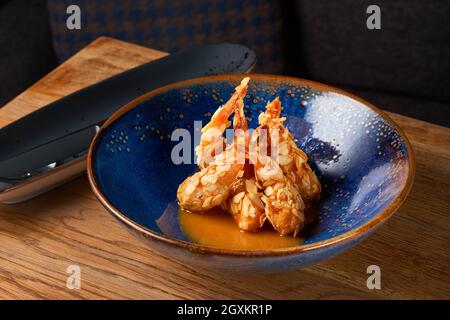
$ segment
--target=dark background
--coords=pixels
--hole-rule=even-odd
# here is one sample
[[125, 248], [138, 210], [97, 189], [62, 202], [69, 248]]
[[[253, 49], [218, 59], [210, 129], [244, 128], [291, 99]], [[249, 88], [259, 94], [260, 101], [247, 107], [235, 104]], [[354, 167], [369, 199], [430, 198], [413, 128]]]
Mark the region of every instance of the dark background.
[[[98, 36], [106, 35], [169, 52], [175, 52], [189, 47], [226, 41], [241, 43], [254, 49], [259, 57], [256, 72], [281, 73], [327, 83], [348, 90], [385, 109], [450, 127], [450, 1], [396, 0], [365, 1], [361, 0], [306, 0], [284, 1], [262, 0], [188, 0], [182, 1], [144, 0], [113, 1], [109, 0], [11, 0], [1, 2], [0, 9], [0, 107]], [[82, 30], [67, 30], [66, 25], [66, 7], [75, 3], [82, 9]], [[371, 3], [381, 7], [381, 30], [367, 30], [366, 25], [366, 9]]]

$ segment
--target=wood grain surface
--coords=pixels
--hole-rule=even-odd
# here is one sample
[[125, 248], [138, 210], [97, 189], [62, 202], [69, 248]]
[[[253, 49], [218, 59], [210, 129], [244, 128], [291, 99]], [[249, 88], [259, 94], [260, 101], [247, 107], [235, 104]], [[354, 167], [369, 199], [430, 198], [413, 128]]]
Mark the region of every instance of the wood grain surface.
[[[91, 191], [85, 176], [25, 203], [14, 205], [0, 205], [0, 298], [39, 299], [43, 298], [64, 299], [120, 299], [124, 298], [169, 299], [185, 298], [194, 299], [261, 299], [265, 298], [284, 299], [333, 299], [344, 298], [375, 299], [450, 298], [450, 129], [391, 113], [392, 118], [406, 131], [416, 153], [417, 169], [413, 190], [404, 205], [379, 231], [359, 245], [332, 259], [309, 268], [283, 274], [249, 275], [230, 274], [192, 268], [151, 250], [104, 210]], [[137, 65], [161, 57], [165, 53], [107, 38], [99, 38], [20, 95], [0, 110], [0, 127], [52, 101], [90, 84]], [[366, 288], [367, 267], [374, 264], [381, 267], [381, 290], [370, 290]], [[69, 290], [66, 286], [69, 265], [78, 265], [81, 269], [81, 290]]]

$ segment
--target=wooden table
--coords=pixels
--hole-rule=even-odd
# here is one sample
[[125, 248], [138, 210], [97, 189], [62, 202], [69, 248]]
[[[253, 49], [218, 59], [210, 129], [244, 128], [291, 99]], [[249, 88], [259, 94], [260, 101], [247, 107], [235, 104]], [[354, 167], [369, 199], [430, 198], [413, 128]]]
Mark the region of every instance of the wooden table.
[[[372, 237], [337, 257], [307, 269], [282, 274], [262, 275], [238, 275], [195, 269], [149, 249], [103, 209], [92, 193], [85, 176], [25, 203], [14, 205], [0, 205], [0, 298], [61, 298], [106, 299], [137, 298], [168, 299], [177, 298], [202, 299], [206, 298], [219, 299], [227, 298], [323, 299], [352, 298], [373, 299], [450, 298], [450, 129], [391, 113], [394, 120], [406, 130], [416, 154], [417, 170], [414, 187], [408, 199], [398, 212]], [[0, 127], [32, 111], [80, 88], [142, 63], [161, 57], [165, 53], [107, 38], [99, 38], [20, 95], [0, 110]], [[381, 267], [381, 290], [370, 290], [366, 288], [367, 267], [374, 264]], [[69, 265], [78, 265], [81, 269], [81, 290], [69, 290], [66, 286]]]

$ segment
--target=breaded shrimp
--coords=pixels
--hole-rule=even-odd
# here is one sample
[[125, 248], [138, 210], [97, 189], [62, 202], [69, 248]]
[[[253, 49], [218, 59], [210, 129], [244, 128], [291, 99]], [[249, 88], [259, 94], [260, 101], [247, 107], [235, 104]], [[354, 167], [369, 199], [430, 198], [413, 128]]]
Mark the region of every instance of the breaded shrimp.
[[197, 156], [197, 161], [200, 169], [204, 168], [213, 161], [215, 156], [221, 153], [225, 148], [225, 141], [223, 134], [226, 129], [231, 123], [227, 120], [230, 116], [238, 107], [239, 101], [243, 101], [243, 99], [247, 93], [248, 85], [250, 78], [246, 77], [241, 81], [240, 85], [235, 88], [235, 92], [227, 102], [222, 106], [218, 108], [212, 116], [210, 122], [203, 127], [199, 145], [195, 149]]
[[[234, 126], [236, 133], [233, 143], [227, 147], [224, 151], [219, 154], [214, 156], [211, 163], [205, 162], [200, 171], [189, 177], [180, 185], [177, 192], [177, 196], [179, 204], [182, 208], [192, 211], [204, 211], [224, 204], [229, 197], [232, 184], [239, 178], [243, 176], [243, 169], [245, 162], [245, 147], [248, 141], [247, 122], [243, 113], [244, 104], [242, 95], [238, 100], [233, 102], [235, 109]], [[246, 92], [246, 87], [248, 82], [248, 78], [243, 80], [244, 87], [239, 90], [239, 92]], [[221, 113], [218, 113], [223, 122], [227, 122], [227, 118], [223, 117]], [[218, 127], [218, 116], [214, 121], [214, 127]], [[233, 96], [230, 100], [234, 100]], [[207, 125], [207, 131], [209, 126]]]
[[242, 135], [244, 135], [245, 145], [245, 149], [243, 150], [245, 157], [244, 171], [244, 175], [240, 178], [238, 178], [232, 186], [230, 196], [227, 203], [227, 209], [232, 215], [241, 230], [249, 232], [254, 232], [259, 230], [264, 223], [266, 219], [264, 212], [264, 205], [261, 199], [262, 194], [262, 190], [257, 186], [255, 177], [253, 165], [249, 163], [248, 158], [249, 137], [248, 126], [244, 111], [243, 104], [242, 108], [238, 108], [240, 113], [236, 112], [234, 118], [234, 128], [236, 132], [240, 129], [243, 129]]
[[259, 121], [260, 126], [266, 126], [269, 131], [269, 135], [278, 139], [278, 157], [273, 157], [278, 163], [286, 176], [297, 185], [303, 200], [306, 202], [319, 199], [321, 190], [321, 186], [317, 177], [307, 162], [307, 156], [297, 145], [292, 135], [289, 131], [283, 124], [285, 118], [280, 118], [281, 110], [281, 103], [278, 98], [268, 103], [266, 107], [266, 111], [260, 114]]
[[270, 156], [258, 154], [256, 163], [254, 166], [256, 179], [261, 185], [264, 191], [262, 200], [265, 205], [265, 215], [275, 229], [283, 236], [291, 234], [295, 237], [302, 228], [303, 230], [305, 218], [304, 214], [305, 206], [297, 187], [291, 180], [286, 177], [278, 163], [272, 160]]

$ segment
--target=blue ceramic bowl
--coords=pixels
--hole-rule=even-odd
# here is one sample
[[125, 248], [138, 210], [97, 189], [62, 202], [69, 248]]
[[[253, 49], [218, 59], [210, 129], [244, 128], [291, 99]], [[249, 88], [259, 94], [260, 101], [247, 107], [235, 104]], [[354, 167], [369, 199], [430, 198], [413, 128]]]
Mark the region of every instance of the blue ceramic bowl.
[[176, 142], [171, 142], [170, 135], [175, 128], [185, 128], [193, 133], [195, 120], [208, 121], [211, 112], [229, 98], [242, 77], [237, 74], [194, 79], [169, 85], [146, 94], [120, 109], [104, 124], [91, 145], [88, 157], [88, 175], [95, 194], [108, 211], [130, 228], [145, 238], [149, 245], [167, 255], [191, 264], [236, 271], [253, 271], [272, 272], [308, 266], [335, 255], [353, 246], [371, 234], [392, 215], [405, 199], [412, 185], [414, 173], [414, 155], [405, 134], [388, 116], [370, 104], [339, 89], [309, 81], [281, 76], [252, 75], [246, 102], [250, 107], [245, 109], [252, 129], [257, 126], [257, 117], [268, 101], [279, 95], [284, 108], [283, 115], [287, 116], [287, 125], [309, 157], [309, 161], [321, 181], [323, 191], [318, 207], [318, 223], [302, 245], [274, 250], [239, 251], [205, 246], [194, 243], [185, 236], [178, 223], [176, 192], [180, 183], [197, 169], [195, 165], [176, 165], [171, 160], [171, 151]]

